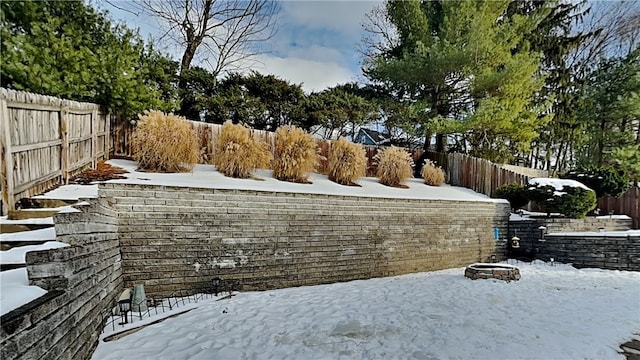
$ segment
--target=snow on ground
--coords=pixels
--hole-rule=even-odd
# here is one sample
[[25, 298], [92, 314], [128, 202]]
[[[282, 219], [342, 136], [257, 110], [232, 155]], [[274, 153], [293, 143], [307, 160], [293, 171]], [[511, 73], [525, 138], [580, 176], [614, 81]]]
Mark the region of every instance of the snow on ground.
[[270, 291], [240, 293], [229, 300], [201, 302], [196, 310], [151, 326], [113, 342], [100, 342], [92, 360], [133, 358], [138, 359], [624, 359], [617, 353], [618, 346], [640, 330], [640, 273], [592, 269], [576, 269], [567, 265], [552, 266], [537, 261], [533, 264], [517, 263], [522, 275], [521, 281], [508, 283], [496, 280], [471, 280], [464, 277], [462, 268], [394, 277]]
[[46, 290], [36, 286], [29, 286], [28, 281], [27, 272], [25, 268], [21, 268], [19, 269], [10, 270], [0, 272], [0, 315], [4, 315], [4, 314], [46, 294]]
[[272, 177], [272, 172], [268, 170], [255, 170], [255, 176], [263, 180], [247, 179], [236, 179], [224, 176], [211, 165], [196, 165], [192, 173], [160, 173], [136, 172], [137, 165], [135, 162], [121, 159], [112, 159], [107, 162], [112, 165], [123, 168], [130, 172], [124, 175], [127, 179], [108, 181], [115, 183], [143, 184], [148, 185], [183, 186], [222, 189], [236, 189], [260, 191], [323, 194], [349, 196], [414, 199], [434, 199], [472, 201], [508, 202], [502, 199], [493, 199], [465, 188], [446, 185], [438, 187], [426, 185], [422, 179], [411, 178], [407, 181], [408, 189], [390, 187], [380, 184], [377, 178], [366, 177], [356, 181], [362, 187], [344, 186], [328, 180], [327, 176], [315, 173], [311, 174], [309, 180], [314, 184], [302, 184], [280, 181]]
[[16, 247], [6, 251], [0, 251], [0, 264], [24, 264], [25, 262], [26, 253], [30, 251], [35, 251], [52, 249], [66, 247], [70, 245], [65, 243], [56, 241], [50, 241], [39, 245], [31, 245]]

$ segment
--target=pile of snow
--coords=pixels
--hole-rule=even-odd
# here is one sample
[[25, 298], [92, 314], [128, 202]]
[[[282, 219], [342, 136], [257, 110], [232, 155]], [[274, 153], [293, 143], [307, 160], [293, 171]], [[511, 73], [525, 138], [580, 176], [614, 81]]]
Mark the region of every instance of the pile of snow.
[[554, 194], [556, 196], [561, 196], [565, 194], [562, 190], [566, 187], [582, 188], [587, 190], [594, 191], [583, 184], [575, 180], [568, 179], [546, 178], [532, 178], [527, 182], [532, 186], [528, 189], [533, 190], [537, 186], [551, 186], [555, 189]]
[[260, 292], [241, 293], [229, 300], [201, 302], [196, 310], [151, 326], [112, 342], [101, 342], [93, 356], [94, 360], [133, 358], [140, 359], [492, 359], [620, 359], [617, 348], [640, 330], [640, 273], [591, 269], [576, 269], [568, 265], [536, 263], [531, 264], [517, 263], [523, 278], [519, 281], [507, 283], [497, 280], [471, 280], [464, 277], [464, 268], [352, 282]]
[[533, 178], [528, 181], [529, 185], [548, 186], [553, 186], [556, 190], [561, 191], [565, 187], [577, 187], [582, 188], [588, 190], [592, 190], [586, 186], [578, 181], [569, 179], [547, 178]]

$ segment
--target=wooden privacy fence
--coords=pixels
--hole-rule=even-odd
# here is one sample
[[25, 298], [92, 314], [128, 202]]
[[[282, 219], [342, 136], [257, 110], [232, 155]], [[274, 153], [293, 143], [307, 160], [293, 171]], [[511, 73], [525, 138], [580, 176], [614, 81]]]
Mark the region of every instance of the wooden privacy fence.
[[0, 137], [2, 165], [1, 169], [2, 207], [1, 211], [3, 215], [12, 210], [20, 199], [38, 194], [60, 183], [67, 183], [70, 177], [88, 167], [95, 167], [97, 162], [108, 157], [110, 143], [108, 115], [101, 112], [98, 105], [65, 100], [57, 98], [0, 88]]
[[465, 187], [486, 195], [491, 196], [496, 188], [502, 185], [513, 183], [527, 185], [530, 176], [513, 171], [487, 160], [473, 157], [468, 155], [456, 153], [444, 154], [440, 153], [428, 152], [427, 157], [433, 160], [445, 170], [451, 185]]
[[631, 217], [633, 221], [633, 227], [636, 229], [640, 229], [640, 187], [636, 186], [630, 189], [619, 198], [609, 197], [603, 197], [598, 199], [598, 206], [601, 210], [601, 214], [605, 215], [611, 211], [615, 214], [625, 214]]
[[[222, 124], [215, 124], [192, 121], [189, 121], [195, 133], [198, 140], [201, 156], [200, 163], [211, 164], [215, 155], [215, 145], [222, 128]], [[133, 157], [134, 151], [132, 144], [132, 139], [135, 126], [129, 122], [116, 119], [113, 116], [111, 121], [112, 137], [112, 150], [111, 157], [120, 157], [129, 158]], [[316, 169], [317, 173], [326, 174], [328, 170], [328, 154], [330, 146], [330, 141], [319, 139], [316, 140], [319, 151], [320, 158]], [[374, 158], [378, 151], [379, 147], [371, 146], [364, 146], [368, 161], [367, 176], [376, 176], [377, 167]], [[269, 146], [272, 152], [274, 151], [276, 138], [275, 132], [250, 129], [256, 139], [266, 142]], [[411, 152], [415, 161], [423, 153], [420, 150]]]

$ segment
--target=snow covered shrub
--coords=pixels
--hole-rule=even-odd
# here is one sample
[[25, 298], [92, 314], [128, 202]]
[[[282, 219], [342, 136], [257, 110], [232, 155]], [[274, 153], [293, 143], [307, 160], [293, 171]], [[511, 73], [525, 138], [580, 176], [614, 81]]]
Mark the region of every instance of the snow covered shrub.
[[343, 185], [353, 185], [355, 181], [366, 174], [366, 170], [367, 160], [365, 150], [361, 145], [350, 142], [343, 137], [332, 143], [328, 153], [329, 170], [328, 175], [329, 179]]
[[230, 120], [224, 123], [216, 142], [216, 150], [213, 162], [219, 172], [227, 176], [237, 178], [248, 178], [256, 168], [264, 168], [268, 167], [272, 157], [267, 144], [259, 141], [253, 138], [249, 129], [241, 125], [234, 125]]
[[510, 204], [513, 211], [515, 211], [526, 206], [530, 200], [527, 196], [527, 189], [519, 183], [512, 183], [497, 187], [494, 191], [492, 195], [493, 198], [497, 198], [506, 199]]
[[445, 174], [444, 170], [440, 167], [435, 165], [434, 163], [427, 159], [425, 159], [421, 170], [421, 175], [427, 185], [438, 186], [442, 185], [445, 181]]
[[554, 212], [558, 212], [570, 218], [584, 218], [588, 212], [594, 209], [597, 204], [595, 192], [584, 185], [574, 180], [564, 179], [533, 178], [529, 180], [528, 197], [542, 207], [549, 213]]
[[308, 174], [314, 171], [316, 165], [318, 160], [316, 143], [312, 136], [306, 133], [301, 129], [291, 126], [283, 126], [276, 130], [275, 153], [272, 165], [273, 175], [278, 180], [302, 183], [308, 183]]
[[571, 170], [561, 176], [562, 178], [575, 180], [594, 190], [598, 198], [607, 195], [615, 197], [619, 197], [627, 191], [631, 185], [631, 181], [613, 168], [603, 167], [599, 168], [595, 167], [584, 167]]
[[408, 152], [401, 148], [392, 146], [382, 150], [376, 154], [374, 158], [377, 162], [378, 169], [377, 174], [380, 183], [390, 186], [401, 187], [401, 183], [409, 179], [412, 175], [413, 160]]
[[179, 172], [190, 171], [199, 159], [200, 155], [197, 139], [192, 127], [185, 118], [175, 115], [153, 110], [154, 111], [146, 111], [138, 116], [139, 120], [133, 135], [132, 144], [134, 151], [134, 160], [137, 161], [140, 169], [146, 171], [169, 172]]

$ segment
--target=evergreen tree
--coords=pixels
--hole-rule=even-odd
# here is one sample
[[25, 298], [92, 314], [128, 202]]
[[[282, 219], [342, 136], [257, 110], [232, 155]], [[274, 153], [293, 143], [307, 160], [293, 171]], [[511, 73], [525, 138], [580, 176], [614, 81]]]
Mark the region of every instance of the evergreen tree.
[[116, 111], [128, 114], [136, 114], [148, 108], [165, 110], [176, 106], [175, 95], [171, 83], [172, 62], [145, 45], [138, 35], [122, 25], [113, 25], [104, 14], [97, 12], [80, 1], [23, 1], [17, 2], [2, 1], [0, 5], [0, 36], [2, 40], [0, 50], [2, 54], [0, 70], [3, 86], [15, 89], [76, 100], [98, 103], [110, 111]]
[[[405, 102], [416, 108], [414, 112], [425, 127], [427, 140], [433, 132], [459, 133], [470, 146], [472, 154], [498, 161], [508, 161], [516, 152], [527, 150], [531, 141], [538, 135], [536, 131], [544, 121], [535, 114], [541, 110], [533, 108], [533, 97], [542, 87], [542, 78], [537, 75], [540, 62], [539, 56], [531, 51], [523, 36], [535, 30], [544, 15], [542, 11], [524, 15], [507, 13], [509, 1], [415, 1], [389, 1], [386, 5], [386, 12], [398, 35], [398, 45], [390, 48], [365, 63], [365, 73], [374, 82], [391, 85], [394, 92]], [[435, 150], [443, 150], [441, 136]]]
[[[580, 144], [577, 154], [580, 164], [588, 166], [596, 166], [613, 165], [627, 155], [617, 159], [612, 155], [628, 152], [636, 145], [640, 144], [640, 47], [626, 57], [603, 60], [600, 64], [587, 78], [579, 110], [579, 116], [585, 128], [585, 138]], [[613, 150], [627, 148], [621, 153]]]

